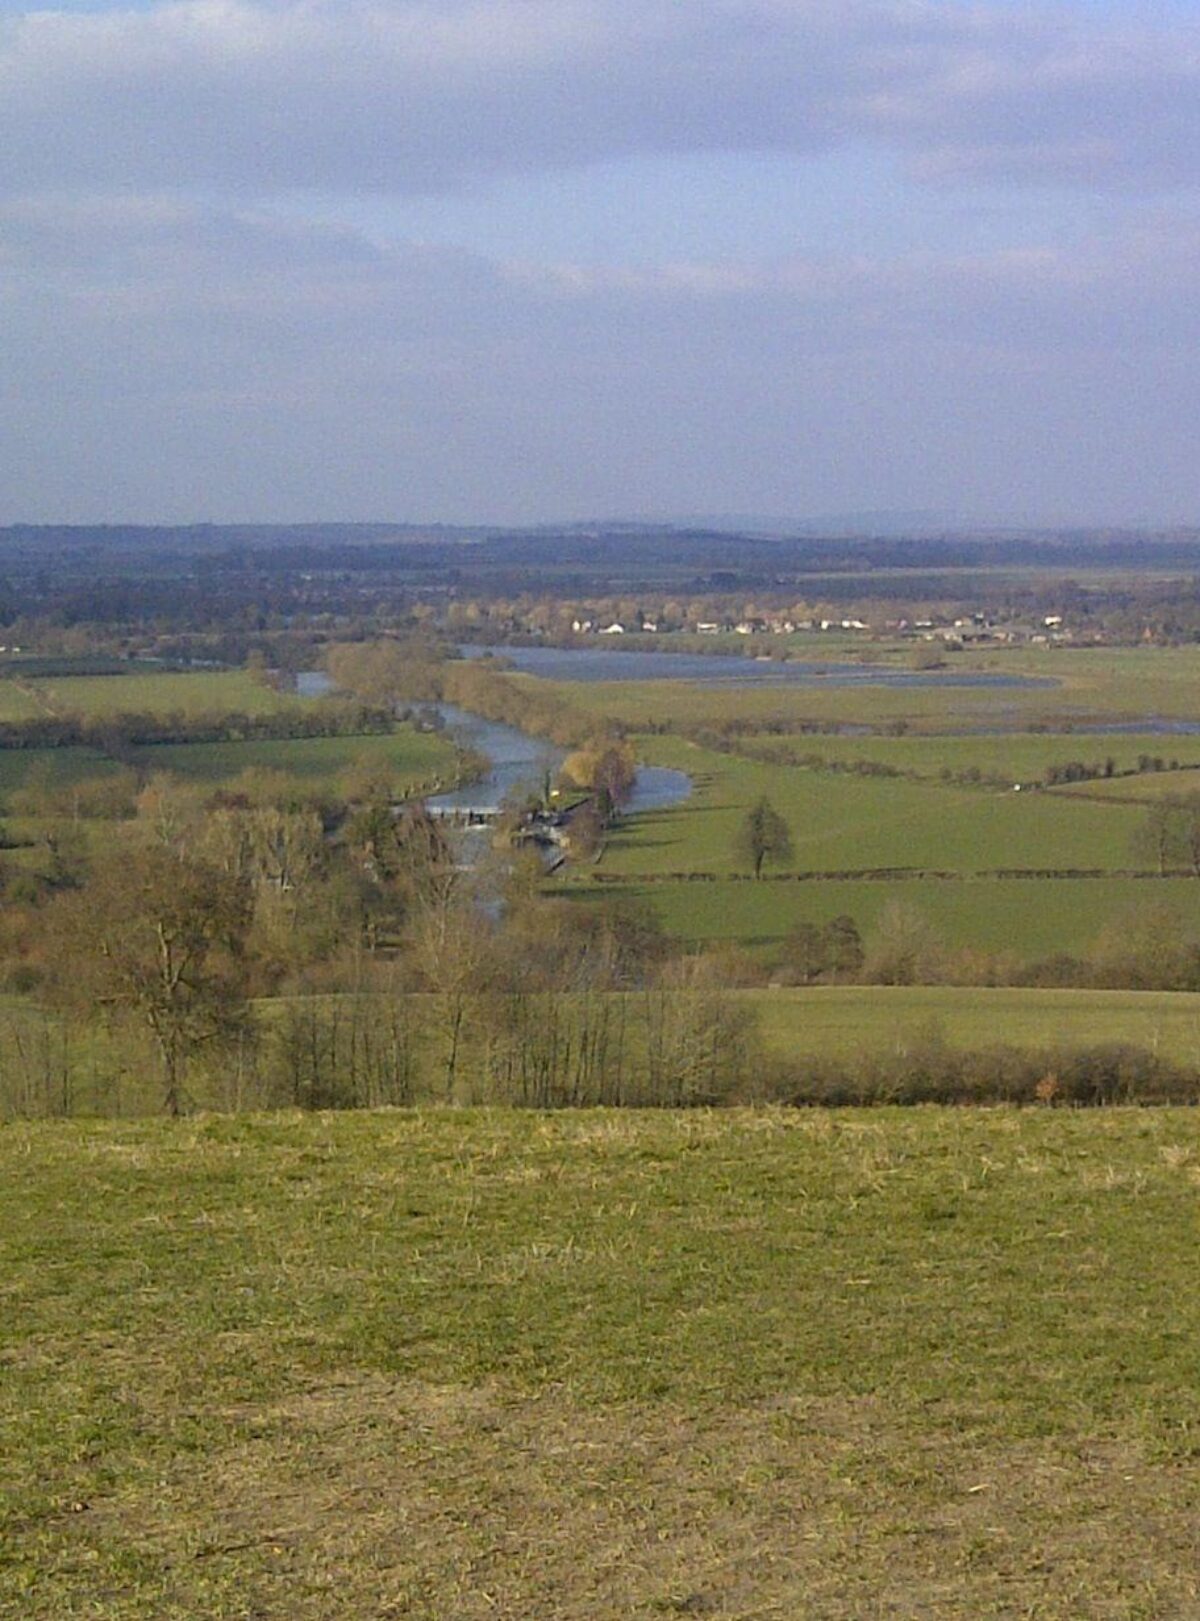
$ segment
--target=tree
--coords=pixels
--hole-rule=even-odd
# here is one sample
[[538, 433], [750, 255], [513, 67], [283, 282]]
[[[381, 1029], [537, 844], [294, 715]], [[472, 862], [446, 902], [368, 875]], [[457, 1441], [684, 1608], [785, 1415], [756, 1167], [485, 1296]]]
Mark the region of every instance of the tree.
[[184, 1074], [187, 1061], [201, 1048], [233, 1034], [246, 1007], [239, 952], [251, 918], [247, 885], [208, 862], [155, 845], [114, 855], [98, 868], [85, 890], [61, 898], [51, 921], [60, 999], [87, 1009], [116, 1009], [134, 1018], [150, 1032], [161, 1060], [163, 1104], [169, 1114], [179, 1115], [185, 1104]]
[[1181, 816], [1179, 804], [1169, 797], [1163, 797], [1151, 805], [1144, 821], [1134, 832], [1132, 850], [1137, 859], [1153, 859], [1160, 876], [1165, 876], [1170, 868], [1187, 859], [1186, 817]]
[[871, 934], [865, 965], [866, 978], [874, 984], [903, 985], [935, 982], [940, 972], [941, 945], [932, 925], [921, 910], [904, 899], [890, 899], [882, 909]]
[[750, 866], [756, 879], [760, 877], [765, 862], [769, 859], [783, 864], [792, 858], [793, 850], [791, 836], [786, 822], [763, 795], [748, 811], [738, 830], [736, 842], [737, 857]]
[[840, 914], [824, 927], [827, 955], [827, 970], [839, 978], [852, 978], [861, 971], [864, 961], [864, 946], [858, 928], [853, 918], [845, 914]]
[[636, 765], [632, 749], [627, 742], [601, 738], [568, 755], [560, 773], [565, 784], [592, 790], [598, 812], [607, 824], [631, 796], [636, 781]]
[[801, 920], [791, 930], [786, 939], [787, 960], [791, 969], [803, 983], [811, 983], [826, 971], [828, 958], [826, 931], [809, 920]]

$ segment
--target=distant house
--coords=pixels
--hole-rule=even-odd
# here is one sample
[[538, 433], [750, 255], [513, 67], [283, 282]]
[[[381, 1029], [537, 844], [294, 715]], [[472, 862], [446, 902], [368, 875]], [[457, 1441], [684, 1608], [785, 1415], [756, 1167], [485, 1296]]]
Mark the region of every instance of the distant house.
[[625, 628], [620, 622], [614, 622], [608, 625], [600, 627], [598, 634], [605, 635], [616, 635], [625, 634]]
[[592, 631], [594, 627], [592, 620], [585, 620], [577, 618], [572, 621], [572, 630], [577, 633], [587, 633]]
[[697, 633], [702, 634], [719, 634], [721, 626], [714, 622], [698, 622], [696, 626]]
[[659, 628], [656, 620], [648, 619], [643, 619], [641, 626], [642, 632], [652, 633], [656, 633]]

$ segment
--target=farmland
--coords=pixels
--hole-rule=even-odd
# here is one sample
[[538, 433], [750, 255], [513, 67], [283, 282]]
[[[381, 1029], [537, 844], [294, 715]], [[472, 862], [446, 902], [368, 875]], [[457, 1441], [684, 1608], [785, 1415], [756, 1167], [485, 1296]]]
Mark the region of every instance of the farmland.
[[980, 1049], [1002, 1041], [1015, 1046], [1042, 1050], [1109, 1042], [1133, 1043], [1200, 1069], [1200, 994], [1175, 993], [926, 986], [815, 986], [802, 989], [739, 992], [758, 1011], [767, 1048], [782, 1057], [824, 1057], [851, 1060], [864, 1052], [895, 1053], [932, 1038], [959, 1049]]
[[1196, 1609], [1199, 1399], [1192, 1371], [1198, 1333], [1193, 1225], [1200, 1128], [1195, 1111], [887, 1111], [524, 1115], [479, 1111], [12, 1127], [0, 1135], [1, 1417], [5, 1439], [0, 1614], [29, 1621], [186, 1621], [247, 1615], [445, 1617], [859, 1615], [1171, 1616]]
[[[669, 681], [613, 682], [590, 686], [562, 683], [563, 699], [599, 717], [608, 715], [635, 732], [650, 725], [697, 726], [720, 723], [734, 716], [753, 722], [773, 721], [881, 727], [904, 725], [918, 732], [990, 730], [1027, 733], [1031, 728], [1061, 732], [1079, 724], [1200, 720], [1200, 651], [1195, 648], [1021, 649], [974, 651], [951, 655], [954, 670], [1034, 679], [1044, 685], [995, 687], [830, 685], [742, 685], [726, 680], [705, 684]], [[887, 649], [861, 648], [859, 658], [874, 660]], [[721, 671], [737, 661], [722, 659]], [[821, 664], [819, 652], [808, 663]]]
[[[1147, 756], [1188, 769], [1200, 767], [1200, 736], [1135, 733], [1040, 732], [1030, 733], [999, 732], [983, 735], [908, 734], [901, 736], [819, 734], [755, 732], [747, 740], [735, 740], [733, 747], [771, 759], [770, 750], [785, 747], [797, 756], [814, 755], [834, 766], [847, 767], [864, 761], [901, 773], [936, 780], [976, 774], [1008, 784], [1040, 782], [1049, 769], [1075, 760], [1102, 772], [1110, 761], [1115, 773], [1135, 773]], [[1115, 779], [1108, 791], [1120, 795], [1123, 786], [1135, 794], [1143, 790], [1123, 776]]]
[[717, 754], [673, 739], [639, 739], [639, 751], [648, 762], [686, 769], [698, 786], [688, 804], [636, 820], [611, 841], [602, 870], [623, 874], [692, 871], [725, 874], [738, 870], [734, 834], [748, 804], [765, 794], [791, 825], [795, 870], [841, 872], [897, 868], [976, 872], [1003, 869], [1121, 869], [1130, 866], [1129, 842], [1140, 819], [1137, 810], [978, 788], [832, 774], [803, 768], [770, 766]]
[[296, 701], [288, 695], [279, 693], [240, 670], [209, 670], [184, 673], [140, 670], [132, 674], [72, 676], [0, 681], [0, 719], [25, 719], [41, 714], [94, 717], [126, 713], [184, 714], [189, 716], [233, 711], [255, 715], [269, 713]]
[[745, 946], [767, 962], [779, 962], [787, 932], [800, 920], [823, 924], [842, 914], [853, 917], [865, 935], [871, 931], [890, 902], [897, 902], [926, 919], [948, 946], [1034, 958], [1087, 949], [1105, 928], [1139, 916], [1166, 914], [1182, 929], [1200, 922], [1200, 884], [1194, 879], [991, 879], [975, 881], [878, 880], [854, 879], [759, 882], [743, 879], [645, 881], [634, 878], [609, 886], [574, 884], [562, 891], [570, 897], [641, 900], [652, 907], [669, 934], [694, 945]]
[[232, 782], [247, 770], [261, 769], [284, 773], [302, 784], [320, 784], [352, 769], [383, 769], [401, 787], [435, 779], [442, 773], [448, 774], [453, 762], [453, 749], [442, 736], [403, 727], [394, 733], [357, 736], [149, 746], [132, 751], [137, 766], [150, 772], [164, 770], [200, 783]]

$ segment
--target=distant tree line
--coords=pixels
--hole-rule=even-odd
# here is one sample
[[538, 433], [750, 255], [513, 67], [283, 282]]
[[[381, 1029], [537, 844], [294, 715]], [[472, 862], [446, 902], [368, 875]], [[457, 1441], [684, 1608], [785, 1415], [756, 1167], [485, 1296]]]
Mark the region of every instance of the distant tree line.
[[122, 748], [170, 744], [247, 742], [392, 733], [401, 717], [388, 705], [328, 699], [298, 703], [260, 714], [226, 711], [205, 714], [124, 712], [105, 716], [64, 715], [0, 721], [0, 749], [41, 749], [82, 746], [117, 755]]

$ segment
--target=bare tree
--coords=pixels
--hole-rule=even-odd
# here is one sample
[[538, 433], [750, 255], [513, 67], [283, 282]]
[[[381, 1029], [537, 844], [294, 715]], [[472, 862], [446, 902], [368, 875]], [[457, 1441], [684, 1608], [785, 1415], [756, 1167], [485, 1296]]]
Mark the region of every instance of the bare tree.
[[160, 1059], [163, 1104], [169, 1114], [180, 1114], [186, 1101], [185, 1069], [188, 1059], [201, 1049], [232, 1034], [246, 1009], [239, 952], [250, 919], [247, 888], [208, 862], [153, 846], [114, 855], [96, 869], [86, 890], [59, 898], [52, 913], [58, 996], [77, 1007], [119, 1010], [139, 1021], [152, 1037]]

